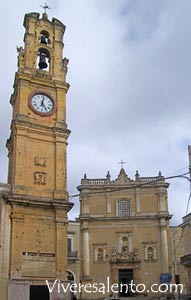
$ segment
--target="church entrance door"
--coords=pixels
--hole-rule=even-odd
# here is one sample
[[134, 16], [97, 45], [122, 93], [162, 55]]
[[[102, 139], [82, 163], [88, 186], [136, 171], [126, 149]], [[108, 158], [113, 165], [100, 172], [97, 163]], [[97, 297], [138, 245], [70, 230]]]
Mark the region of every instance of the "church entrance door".
[[120, 297], [124, 297], [133, 296], [131, 291], [129, 285], [133, 279], [133, 269], [122, 269], [118, 270], [118, 275], [119, 291], [119, 295]]
[[51, 299], [49, 297], [49, 291], [47, 286], [38, 286], [32, 285], [34, 286], [30, 286], [30, 300], [47, 300]]

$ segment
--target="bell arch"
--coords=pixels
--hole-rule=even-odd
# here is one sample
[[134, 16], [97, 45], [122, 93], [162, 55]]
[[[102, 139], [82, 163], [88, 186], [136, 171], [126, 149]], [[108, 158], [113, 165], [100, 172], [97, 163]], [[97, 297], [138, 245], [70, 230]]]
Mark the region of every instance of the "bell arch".
[[39, 42], [41, 44], [49, 45], [51, 42], [49, 36], [50, 38], [50, 35], [48, 31], [44, 30], [43, 29], [40, 33]]
[[51, 59], [50, 51], [44, 47], [40, 47], [37, 52], [37, 68], [39, 68], [41, 70], [50, 71], [50, 67]]

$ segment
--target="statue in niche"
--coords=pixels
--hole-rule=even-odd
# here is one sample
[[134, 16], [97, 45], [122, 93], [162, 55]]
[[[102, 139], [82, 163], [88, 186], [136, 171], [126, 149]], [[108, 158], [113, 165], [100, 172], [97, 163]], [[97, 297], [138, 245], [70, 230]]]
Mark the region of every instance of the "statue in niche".
[[123, 236], [122, 239], [122, 248], [121, 249], [123, 253], [126, 252], [126, 253], [129, 252], [128, 237], [127, 236]]
[[147, 253], [148, 255], [148, 260], [150, 260], [154, 259], [154, 251], [152, 247], [148, 247]]
[[103, 261], [103, 249], [102, 248], [98, 248], [97, 251], [97, 260], [98, 262]]

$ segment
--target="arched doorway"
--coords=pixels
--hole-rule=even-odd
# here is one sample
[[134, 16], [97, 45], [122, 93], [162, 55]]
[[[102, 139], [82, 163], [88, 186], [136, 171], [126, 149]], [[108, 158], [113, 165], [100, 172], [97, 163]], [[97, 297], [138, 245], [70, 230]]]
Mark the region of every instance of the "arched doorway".
[[[68, 270], [67, 273], [67, 278], [71, 285], [72, 284], [73, 284], [75, 280], [74, 275], [72, 272]], [[70, 289], [70, 299], [72, 300], [76, 299], [75, 292], [74, 290]]]

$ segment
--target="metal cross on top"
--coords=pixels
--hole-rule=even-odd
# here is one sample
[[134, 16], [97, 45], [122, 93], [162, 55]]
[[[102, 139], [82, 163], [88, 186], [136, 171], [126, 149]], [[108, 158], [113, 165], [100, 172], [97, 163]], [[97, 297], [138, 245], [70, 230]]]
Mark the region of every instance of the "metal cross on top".
[[121, 168], [123, 168], [123, 165], [127, 163], [125, 161], [124, 162], [122, 158], [120, 162], [117, 163], [121, 164]]
[[41, 6], [44, 10], [44, 12], [45, 14], [47, 9], [51, 9], [47, 4], [46, 2], [43, 7], [41, 4]]

